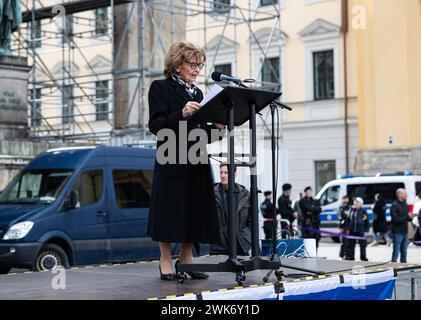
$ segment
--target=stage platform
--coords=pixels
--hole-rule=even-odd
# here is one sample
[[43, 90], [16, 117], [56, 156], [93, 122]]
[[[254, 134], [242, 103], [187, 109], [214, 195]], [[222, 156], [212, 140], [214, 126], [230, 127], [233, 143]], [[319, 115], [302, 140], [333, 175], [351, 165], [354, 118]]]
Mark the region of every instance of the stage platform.
[[[238, 289], [234, 274], [228, 273], [211, 273], [208, 280], [191, 280], [190, 278], [183, 283], [163, 281], [159, 280], [158, 261], [137, 262], [122, 264], [74, 267], [62, 273], [44, 272], [34, 272], [12, 273], [5, 275], [0, 275], [0, 300], [27, 300], [74, 299], [81, 300], [90, 299], [109, 300], [134, 299], [139, 300], [184, 297], [191, 297], [200, 298], [202, 292], [225, 292], [234, 288]], [[282, 259], [282, 264], [307, 269], [311, 269], [326, 273], [326, 275], [318, 276], [313, 276], [308, 273], [285, 267], [281, 268], [285, 275], [284, 283], [307, 281], [337, 277], [353, 273], [358, 268], [363, 268], [365, 274], [378, 273], [393, 269], [395, 276], [421, 271], [421, 265], [416, 265], [392, 263], [378, 263], [354, 261], [343, 261], [316, 259]], [[247, 274], [247, 278], [242, 287], [246, 288], [256, 288], [264, 285], [262, 280], [267, 271], [254, 271]], [[216, 257], [201, 257], [194, 260], [198, 263], [215, 263], [224, 261], [228, 258], [224, 256]], [[275, 278], [273, 274], [269, 281], [275, 283]]]

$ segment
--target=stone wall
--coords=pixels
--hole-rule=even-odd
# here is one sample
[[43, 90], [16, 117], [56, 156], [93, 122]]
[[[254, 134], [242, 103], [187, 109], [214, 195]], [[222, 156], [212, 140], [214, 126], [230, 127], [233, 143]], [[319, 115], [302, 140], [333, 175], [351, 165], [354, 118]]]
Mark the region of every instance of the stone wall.
[[370, 175], [381, 173], [390, 173], [401, 172], [408, 170], [416, 174], [416, 173], [421, 174], [421, 148], [404, 148], [400, 149], [376, 150], [363, 150], [358, 152], [355, 163], [355, 172], [359, 174]]
[[28, 118], [27, 114], [28, 96], [28, 73], [30, 69], [26, 58], [11, 56], [0, 56], [0, 139], [25, 139], [28, 135]]
[[20, 170], [24, 168], [27, 163], [37, 155], [49, 149], [61, 147], [66, 147], [63, 143], [32, 142], [28, 141], [20, 141], [13, 140], [9, 141], [0, 141], [0, 192], [8, 183]]

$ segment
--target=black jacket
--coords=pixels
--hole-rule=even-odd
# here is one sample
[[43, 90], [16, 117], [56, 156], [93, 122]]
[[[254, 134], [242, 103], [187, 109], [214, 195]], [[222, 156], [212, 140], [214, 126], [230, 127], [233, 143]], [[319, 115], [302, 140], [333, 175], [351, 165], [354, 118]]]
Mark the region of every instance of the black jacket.
[[409, 214], [409, 208], [406, 202], [402, 202], [398, 200], [395, 200], [392, 204], [390, 211], [391, 212], [392, 222], [392, 233], [405, 234], [405, 236], [408, 232], [408, 221], [411, 221], [412, 219]]
[[274, 218], [274, 212], [276, 211], [276, 207], [273, 204], [271, 200], [266, 199], [261, 203], [260, 208], [262, 214], [265, 219], [270, 218]]
[[[183, 120], [182, 110], [186, 103], [193, 100], [199, 102], [204, 98], [202, 92], [198, 89], [195, 97], [191, 98], [185, 89], [178, 83], [172, 79], [154, 81], [151, 85], [149, 93], [149, 130], [156, 136], [161, 129], [168, 129], [173, 131], [176, 137], [175, 151], [177, 158], [176, 163], [161, 164], [155, 161], [149, 216], [148, 233], [154, 241], [181, 243], [216, 243], [218, 236], [216, 209], [216, 205], [212, 182], [211, 169], [209, 163], [193, 165], [188, 160], [186, 164], [180, 161], [179, 147], [180, 137], [179, 132], [180, 124], [187, 124], [187, 135], [192, 129], [201, 128], [206, 130], [217, 129], [213, 125]], [[158, 149], [165, 143], [170, 144], [165, 141], [158, 141], [157, 145]], [[188, 142], [188, 149], [194, 142]]]
[[[365, 232], [369, 232], [370, 226], [370, 225], [367, 213], [363, 208], [357, 210], [353, 207], [350, 211], [349, 216], [349, 231], [356, 234], [361, 234], [362, 236]], [[365, 216], [365, 221], [364, 219]]]
[[349, 215], [351, 207], [348, 203], [348, 205], [343, 205], [339, 207], [339, 214], [340, 218], [339, 223], [339, 228], [344, 230], [347, 231], [349, 230], [349, 221], [350, 223], [349, 216]]
[[[243, 186], [236, 183], [234, 193], [234, 199], [235, 211], [237, 218], [237, 255], [248, 255], [248, 252], [251, 248], [251, 221], [250, 198], [249, 191]], [[223, 197], [222, 193], [226, 192], [220, 183], [214, 184], [214, 192], [216, 200], [218, 223], [219, 237], [219, 241], [215, 244], [210, 245], [210, 254], [228, 254], [229, 246], [229, 224], [228, 209]]]
[[300, 201], [299, 203], [302, 215], [300, 223], [301, 226], [305, 227], [309, 227], [317, 229], [319, 229], [320, 225], [320, 219], [321, 207], [319, 201], [311, 197], [312, 198], [303, 197]]
[[387, 224], [385, 212], [386, 212], [386, 204], [384, 200], [380, 200], [375, 202], [373, 209], [374, 216], [373, 221], [373, 229], [375, 233], [383, 233], [387, 232]]
[[282, 219], [286, 219], [290, 221], [292, 223], [295, 219], [293, 215], [294, 211], [291, 206], [292, 204], [290, 198], [283, 195], [281, 195], [278, 199], [278, 213], [281, 215]]

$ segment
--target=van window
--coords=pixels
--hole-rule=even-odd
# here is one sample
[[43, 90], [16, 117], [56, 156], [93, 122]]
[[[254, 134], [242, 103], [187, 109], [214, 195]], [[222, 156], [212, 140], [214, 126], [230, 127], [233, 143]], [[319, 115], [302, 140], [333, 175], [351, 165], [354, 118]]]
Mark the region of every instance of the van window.
[[98, 202], [101, 197], [103, 188], [103, 182], [102, 171], [98, 170], [93, 171], [89, 171], [82, 173], [71, 189], [75, 191], [78, 191], [79, 195], [79, 201], [81, 207], [90, 205]]
[[29, 203], [50, 204], [54, 202], [60, 191], [72, 174], [72, 170], [32, 170], [30, 171], [24, 171], [13, 179], [2, 193], [0, 197], [0, 204], [11, 203], [22, 203], [24, 204]]
[[416, 182], [415, 185], [416, 191], [416, 195], [420, 195], [421, 193], [421, 182]]
[[113, 178], [117, 202], [119, 208], [149, 208], [150, 197], [152, 186], [153, 171], [131, 170], [113, 170]]
[[364, 204], [374, 204], [374, 198], [375, 194], [380, 193], [384, 198], [387, 203], [392, 203], [396, 198], [396, 190], [400, 188], [405, 188], [404, 183], [379, 183], [375, 184], [369, 184], [347, 185], [347, 193], [351, 199], [355, 199], [356, 197], [360, 197], [364, 200]]
[[333, 186], [331, 187], [330, 187], [321, 195], [320, 200], [320, 204], [323, 205], [327, 205], [338, 201], [339, 197], [340, 190], [340, 186]]

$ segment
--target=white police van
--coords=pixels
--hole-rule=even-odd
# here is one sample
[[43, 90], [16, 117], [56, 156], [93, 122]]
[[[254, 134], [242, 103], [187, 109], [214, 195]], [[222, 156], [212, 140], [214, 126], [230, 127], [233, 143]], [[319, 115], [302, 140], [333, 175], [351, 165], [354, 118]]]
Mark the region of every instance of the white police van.
[[381, 193], [386, 201], [387, 205], [386, 218], [389, 223], [391, 219], [389, 208], [396, 197], [395, 193], [397, 189], [402, 188], [406, 189], [408, 196], [407, 202], [411, 213], [415, 202], [416, 195], [421, 194], [421, 176], [411, 175], [385, 175], [379, 174], [375, 176], [361, 176], [347, 177], [328, 182], [316, 196], [324, 210], [320, 215], [321, 223], [321, 228], [333, 228], [338, 229], [339, 223], [339, 212], [338, 210], [342, 203], [342, 197], [348, 195], [352, 201], [357, 197], [361, 197], [364, 201], [364, 207], [368, 214], [371, 224], [373, 219], [373, 207], [375, 194]]

